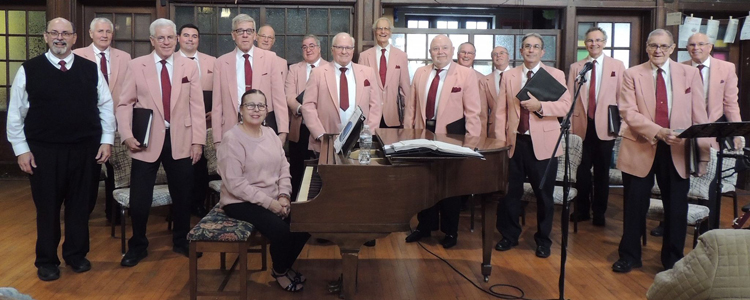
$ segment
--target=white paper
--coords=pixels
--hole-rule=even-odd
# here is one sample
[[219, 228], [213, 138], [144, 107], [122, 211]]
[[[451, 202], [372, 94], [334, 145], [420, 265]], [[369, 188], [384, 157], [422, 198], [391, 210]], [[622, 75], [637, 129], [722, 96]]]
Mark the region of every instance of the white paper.
[[681, 25], [681, 21], [682, 13], [680, 12], [672, 12], [674, 13], [669, 13], [667, 14], [666, 23], [667, 26], [680, 25]]
[[699, 32], [702, 18], [686, 17], [683, 25], [680, 26], [679, 31], [678, 48], [686, 48], [687, 42], [690, 36], [694, 34]]
[[750, 40], [750, 16], [745, 18], [745, 21], [741, 30], [740, 35], [740, 40]]
[[706, 34], [709, 38], [709, 42], [713, 44], [714, 43], [716, 42], [720, 23], [718, 20], [708, 20], [707, 23], [707, 27]]
[[728, 23], [724, 38], [724, 42], [727, 43], [733, 43], [735, 39], [739, 22], [739, 20], [737, 19], [730, 19]]

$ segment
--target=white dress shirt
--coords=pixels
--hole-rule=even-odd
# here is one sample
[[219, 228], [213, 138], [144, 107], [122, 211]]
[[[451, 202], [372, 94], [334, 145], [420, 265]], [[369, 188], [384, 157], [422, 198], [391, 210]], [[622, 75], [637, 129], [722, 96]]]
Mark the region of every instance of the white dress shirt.
[[92, 42], [91, 47], [91, 48], [95, 55], [96, 59], [96, 63], [99, 70], [101, 70], [101, 52], [104, 52], [105, 58], [107, 64], [106, 68], [108, 73], [106, 78], [111, 78], [112, 69], [111, 68], [111, 56], [110, 52], [111, 47], [107, 47], [107, 49], [103, 50], [98, 49]]
[[[341, 124], [346, 124], [353, 113], [354, 113], [356, 104], [356, 83], [354, 73], [352, 67], [352, 63], [350, 62], [346, 67], [348, 68], [345, 74], [346, 79], [347, 77], [349, 106], [346, 111], [342, 110], [340, 106], [338, 107], [341, 120]], [[340, 65], [334, 61], [335, 73], [335, 78], [337, 90], [335, 91], [341, 100], [340, 89], [340, 79], [341, 73], [340, 68], [345, 66]]]
[[375, 45], [376, 51], [376, 65], [377, 65], [376, 69], [379, 73], [380, 64], [380, 60], [382, 55], [382, 49], [386, 49], [385, 53], [386, 57], [386, 65], [388, 65], [389, 61], [389, 60], [391, 45], [389, 44], [384, 48], [377, 44]]
[[[596, 97], [595, 99], [596, 103], [598, 103], [600, 90], [602, 78], [604, 59], [604, 55], [603, 53], [597, 58], [593, 58], [589, 56], [587, 61], [592, 62], [596, 59], [596, 80], [595, 93]], [[590, 90], [591, 76], [591, 72], [586, 72], [585, 76], [587, 80], [586, 87], [586, 91]]]
[[[443, 70], [440, 73], [438, 88], [437, 89], [434, 109], [433, 120], [437, 117], [440, 98], [442, 89], [449, 70], [452, 65], [452, 62], [448, 62], [450, 63], [441, 69]], [[437, 69], [433, 67], [428, 78], [427, 83], [425, 89], [425, 95], [429, 96], [429, 91], [432, 81], [435, 77], [437, 73]], [[426, 101], [425, 104], [426, 106]]]
[[253, 56], [255, 47], [251, 47], [251, 48], [247, 53], [243, 52], [238, 48], [236, 48], [236, 65], [237, 85], [238, 101], [237, 106], [238, 108], [242, 101], [242, 95], [246, 92], [245, 81], [244, 63], [245, 59], [243, 55], [245, 54], [249, 54], [248, 61], [249, 59], [250, 64], [253, 69]]
[[[166, 59], [166, 65], [168, 73], [171, 87], [174, 87], [172, 78], [173, 70], [174, 62], [173, 64], [174, 56], [175, 55], [171, 55], [170, 57]], [[162, 58], [160, 58], [154, 51], [153, 55], [155, 60], [156, 68], [156, 72], [157, 78], [161, 79], [162, 66], [161, 62]], [[169, 130], [170, 123], [164, 120], [165, 127]], [[160, 88], [159, 95], [161, 95], [162, 91], [161, 80], [158, 88]], [[165, 107], [164, 110], [168, 110], [171, 108]]]
[[306, 63], [306, 81], [308, 81], [313, 68], [310, 66], [313, 65], [317, 68], [319, 66], [321, 59], [320, 57], [315, 63], [311, 64]]
[[[190, 60], [192, 60], [196, 62], [198, 70], [199, 75], [199, 79], [201, 75], [202, 77], [200, 64], [199, 60], [198, 51], [195, 52], [193, 56], [188, 56], [183, 52], [180, 50], [179, 52], [182, 56], [190, 59], [191, 58], [195, 58]], [[244, 61], [243, 62], [244, 64]]]
[[[528, 71], [532, 71], [532, 77], [538, 72], [541, 67], [542, 63], [543, 62], [539, 62], [536, 66], [531, 69], [528, 69], [524, 63], [523, 66], [523, 73], [521, 77], [522, 81], [521, 82], [521, 88], [523, 88], [526, 84]], [[530, 135], [530, 129], [529, 130], [518, 134]], [[521, 106], [520, 109], [524, 109]]]
[[511, 68], [508, 64], [504, 70], [494, 69], [496, 70], [492, 72], [496, 75], [495, 76], [494, 85], [496, 90], [496, 94], [499, 94], [500, 92], [500, 74], [501, 74], [511, 69]]
[[[661, 68], [665, 72], [662, 74], [665, 81], [667, 95], [668, 101], [668, 115], [671, 120], [672, 98], [673, 100], [672, 94], [671, 75], [670, 68], [670, 64], [671, 60], [667, 60]], [[654, 79], [654, 86], [656, 92], [657, 80], [657, 73], [658, 67], [651, 62], [652, 70], [652, 75]]]
[[[9, 141], [12, 145], [14, 152], [16, 156], [26, 153], [30, 151], [24, 131], [24, 121], [30, 106], [26, 89], [26, 75], [23, 66], [21, 66], [15, 76], [10, 92], [10, 99], [7, 116], [6, 132]], [[99, 69], [97, 86], [99, 115], [102, 129], [101, 144], [108, 144], [112, 145], [114, 143], [115, 117], [113, 111], [113, 100], [107, 84], [100, 70]], [[61, 66], [58, 64], [60, 60], [48, 51], [45, 55], [49, 62], [59, 70]], [[74, 61], [74, 56], [72, 53], [62, 60], [66, 62], [66, 66], [68, 69], [72, 68]]]
[[711, 59], [710, 55], [705, 61], [701, 63], [697, 63], [693, 61], [691, 61], [693, 67], [698, 67], [698, 65], [702, 64], [705, 66], [703, 70], [699, 70], [701, 73], [703, 80], [703, 86], [704, 96], [707, 104], [709, 87], [710, 65], [710, 57]]

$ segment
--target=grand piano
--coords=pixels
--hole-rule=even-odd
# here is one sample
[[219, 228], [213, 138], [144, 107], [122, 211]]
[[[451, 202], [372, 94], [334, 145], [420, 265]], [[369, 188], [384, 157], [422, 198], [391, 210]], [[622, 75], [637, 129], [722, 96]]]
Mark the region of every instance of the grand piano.
[[395, 129], [376, 129], [372, 147], [382, 154], [382, 146], [405, 140], [423, 138], [445, 142], [476, 149], [484, 155], [484, 160], [473, 158], [417, 157], [399, 158], [374, 157], [369, 165], [360, 165], [358, 160], [335, 153], [333, 144], [337, 135], [326, 135], [321, 138], [322, 146], [317, 165], [308, 167], [296, 202], [292, 203], [291, 232], [308, 232], [317, 237], [332, 241], [339, 246], [342, 258], [342, 281], [341, 297], [352, 300], [356, 292], [356, 283], [358, 256], [361, 246], [367, 241], [386, 236], [392, 232], [410, 231], [410, 219], [420, 211], [432, 206], [442, 199], [449, 197], [473, 194], [482, 197], [482, 243], [483, 257], [481, 268], [486, 283], [491, 273], [492, 234], [495, 227], [497, 201], [507, 191], [509, 157], [507, 153], [508, 147], [500, 141], [492, 138], [434, 134], [425, 130]]

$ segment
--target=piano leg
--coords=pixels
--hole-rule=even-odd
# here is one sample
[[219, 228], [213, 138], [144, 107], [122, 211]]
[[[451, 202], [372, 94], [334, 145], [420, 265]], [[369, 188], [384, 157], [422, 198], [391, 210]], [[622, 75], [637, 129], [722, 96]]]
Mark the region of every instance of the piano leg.
[[343, 281], [343, 287], [341, 295], [343, 299], [354, 299], [354, 295], [356, 294], [357, 277], [358, 261], [358, 257], [359, 251], [349, 251], [341, 250], [342, 259]]
[[493, 239], [497, 215], [498, 196], [491, 194], [481, 195], [482, 205], [482, 247], [483, 259], [481, 267], [485, 282], [488, 282], [491, 274], [492, 267], [491, 262], [491, 258], [494, 241]]

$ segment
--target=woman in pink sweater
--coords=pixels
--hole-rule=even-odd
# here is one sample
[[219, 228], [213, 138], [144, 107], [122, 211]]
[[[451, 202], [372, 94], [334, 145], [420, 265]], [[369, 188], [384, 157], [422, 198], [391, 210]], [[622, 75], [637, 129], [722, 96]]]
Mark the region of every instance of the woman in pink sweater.
[[295, 292], [302, 290], [305, 277], [291, 268], [310, 236], [308, 233], [290, 232], [289, 219], [291, 186], [289, 168], [281, 142], [272, 129], [261, 125], [267, 114], [267, 104], [265, 95], [259, 90], [251, 89], [242, 95], [242, 103], [239, 108], [240, 120], [238, 124], [226, 132], [217, 148], [218, 171], [222, 179], [221, 198], [220, 203], [227, 216], [252, 223], [270, 242], [270, 252], [273, 264], [272, 275], [284, 290]]

